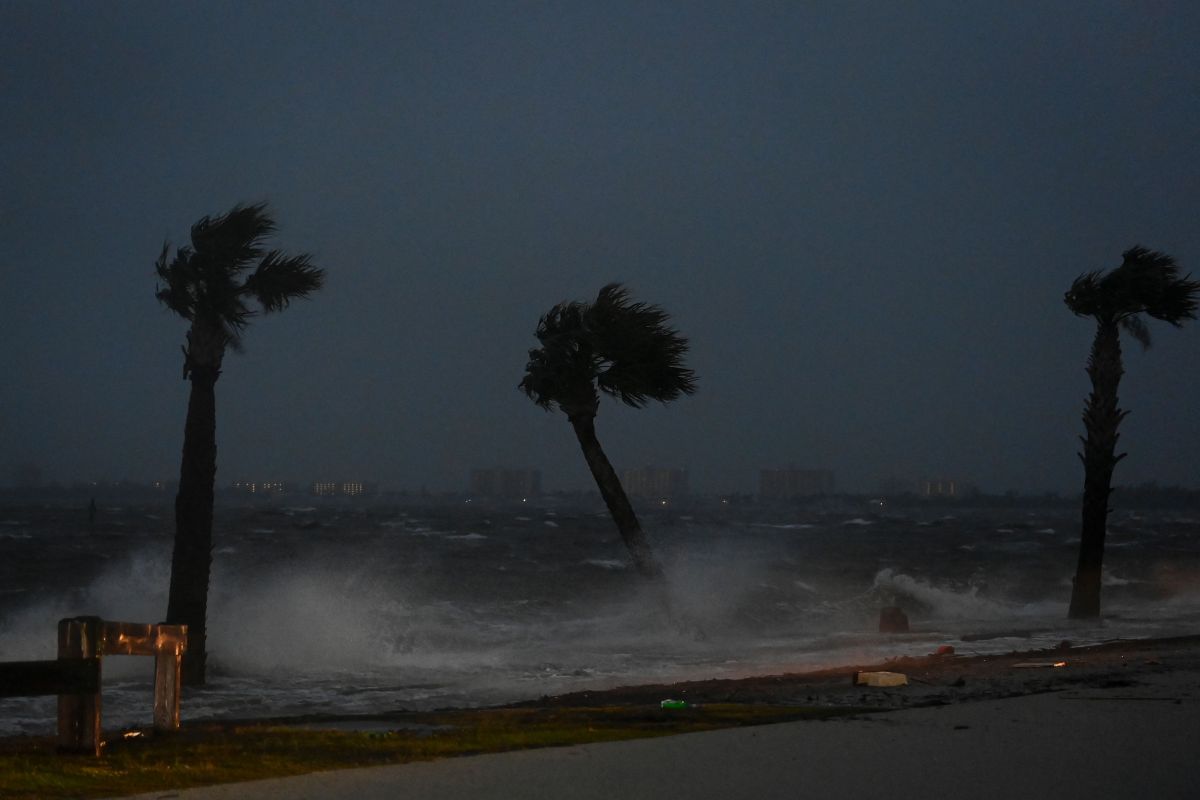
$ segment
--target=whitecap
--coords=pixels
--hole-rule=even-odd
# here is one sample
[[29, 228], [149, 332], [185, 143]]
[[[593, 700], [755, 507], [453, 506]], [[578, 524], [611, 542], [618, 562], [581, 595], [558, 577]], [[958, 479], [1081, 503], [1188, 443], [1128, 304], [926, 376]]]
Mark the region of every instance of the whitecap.
[[587, 565], [599, 567], [612, 570], [621, 570], [626, 568], [626, 563], [622, 561], [613, 559], [589, 559], [582, 562]]

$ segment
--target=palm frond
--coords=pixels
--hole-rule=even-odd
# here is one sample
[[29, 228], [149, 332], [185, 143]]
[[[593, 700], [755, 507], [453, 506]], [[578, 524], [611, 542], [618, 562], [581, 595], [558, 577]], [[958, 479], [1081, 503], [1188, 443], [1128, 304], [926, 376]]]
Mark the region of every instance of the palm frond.
[[277, 229], [265, 203], [250, 205], [237, 205], [227, 213], [216, 217], [205, 216], [191, 227], [192, 247], [215, 267], [236, 273], [248, 267], [250, 263], [262, 256], [264, 241]]
[[1149, 349], [1151, 345], [1151, 336], [1148, 328], [1139, 316], [1133, 315], [1122, 318], [1121, 323], [1122, 328], [1141, 344], [1143, 350]]
[[604, 363], [597, 377], [598, 389], [633, 407], [641, 407], [650, 401], [668, 402], [695, 391], [695, 377], [693, 372], [685, 367], [683, 361], [688, 349], [688, 340], [668, 325], [669, 315], [659, 306], [630, 301], [628, 291], [618, 283], [604, 286], [590, 311], [587, 325], [595, 350]]
[[227, 320], [222, 321], [221, 329], [224, 336], [225, 346], [235, 353], [240, 354], [245, 353], [244, 342], [244, 331], [247, 323], [245, 318], [235, 322]]
[[1140, 245], [1135, 245], [1122, 253], [1122, 266], [1136, 266], [1148, 269], [1177, 269], [1175, 259], [1170, 255], [1157, 251], [1153, 251]]
[[695, 375], [682, 363], [688, 348], [687, 340], [668, 325], [669, 315], [658, 306], [632, 301], [626, 288], [616, 283], [603, 287], [594, 303], [566, 302], [558, 304], [540, 319], [536, 334], [542, 347], [531, 351], [524, 378], [518, 387], [544, 409], [553, 404], [576, 406], [595, 401], [597, 389], [637, 408], [653, 400], [665, 403], [695, 391]]
[[1093, 271], [1079, 276], [1073, 281], [1071, 288], [1064, 294], [1064, 302], [1077, 316], [1096, 316], [1099, 312], [1099, 281], [1102, 271]]
[[[1084, 274], [1077, 278], [1063, 299], [1076, 315], [1091, 316], [1101, 321], [1122, 323], [1142, 313], [1179, 327], [1184, 320], [1196, 318], [1200, 283], [1191, 280], [1191, 275], [1181, 277], [1178, 265], [1170, 255], [1138, 246], [1125, 250], [1121, 266], [1106, 273], [1098, 271]], [[1141, 342], [1145, 326], [1138, 329], [1125, 325], [1127, 329]]]
[[286, 256], [277, 250], [272, 250], [263, 259], [257, 268], [246, 280], [241, 291], [256, 298], [265, 311], [269, 313], [287, 308], [291, 300], [297, 298], [306, 298], [323, 286], [325, 271], [312, 265], [310, 255]]
[[192, 289], [194, 282], [194, 276], [191, 266], [191, 249], [183, 247], [176, 252], [175, 258], [168, 263], [169, 243], [164, 242], [162, 251], [155, 263], [155, 272], [165, 284], [156, 286], [156, 296], [158, 300], [185, 319], [192, 319], [195, 313], [196, 299]]
[[594, 377], [593, 355], [583, 334], [583, 320], [586, 304], [575, 302], [564, 302], [555, 306], [540, 319], [535, 334], [541, 344], [540, 348], [530, 350], [525, 375], [518, 388], [539, 406], [548, 410], [556, 403], [585, 402], [595, 394], [592, 385]]
[[[155, 288], [158, 299], [170, 308], [193, 322], [199, 319], [220, 329], [232, 350], [240, 350], [243, 332], [255, 313], [246, 300], [252, 297], [268, 312], [282, 310], [294, 297], [306, 297], [321, 287], [325, 273], [311, 264], [307, 255], [289, 257], [274, 249], [264, 255], [263, 242], [276, 228], [265, 204], [238, 205], [225, 214], [214, 217], [207, 216], [198, 221], [191, 229], [192, 247], [179, 247], [173, 260], [168, 263], [169, 245], [165, 245], [155, 267], [162, 284]], [[243, 281], [241, 274], [259, 258], [255, 271]]]

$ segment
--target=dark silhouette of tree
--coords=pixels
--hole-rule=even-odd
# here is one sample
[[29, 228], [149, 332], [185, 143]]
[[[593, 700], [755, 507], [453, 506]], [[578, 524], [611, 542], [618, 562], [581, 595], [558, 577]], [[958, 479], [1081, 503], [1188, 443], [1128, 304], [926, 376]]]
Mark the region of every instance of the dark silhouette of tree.
[[168, 624], [187, 624], [189, 640], [183, 663], [183, 683], [190, 685], [204, 684], [206, 661], [206, 613], [212, 549], [213, 492], [216, 468], [215, 388], [227, 348], [240, 353], [243, 333], [257, 306], [267, 313], [285, 310], [293, 299], [306, 297], [323, 286], [324, 272], [311, 264], [309, 255], [288, 256], [277, 250], [265, 250], [264, 242], [276, 229], [265, 204], [245, 206], [239, 205], [220, 217], [204, 217], [190, 228], [191, 247], [179, 247], [169, 262], [170, 244], [165, 243], [155, 268], [161, 282], [156, 293], [158, 300], [190, 323], [184, 353], [183, 378], [191, 381], [175, 515], [176, 526], [167, 617]]
[[518, 387], [537, 404], [548, 411], [556, 403], [570, 421], [594, 479], [638, 571], [647, 577], [660, 578], [663, 572], [650, 547], [634, 511], [596, 436], [594, 422], [599, 406], [599, 391], [637, 409], [654, 400], [665, 403], [695, 391], [695, 375], [682, 364], [688, 348], [687, 340], [667, 325], [670, 316], [659, 307], [630, 301], [627, 290], [617, 283], [602, 287], [595, 302], [566, 302], [558, 304], [539, 320], [536, 335], [542, 347], [530, 350], [526, 373]]
[[1079, 454], [1085, 469], [1080, 549], [1069, 612], [1071, 618], [1099, 617], [1102, 566], [1112, 474], [1115, 466], [1126, 454], [1115, 455], [1119, 424], [1128, 412], [1118, 408], [1118, 388], [1123, 372], [1120, 332], [1122, 328], [1146, 348], [1150, 347], [1150, 333], [1140, 315], [1144, 314], [1179, 327], [1184, 320], [1196, 318], [1198, 283], [1179, 276], [1179, 270], [1172, 256], [1136, 246], [1124, 252], [1122, 265], [1108, 272], [1096, 271], [1079, 276], [1065, 295], [1065, 303], [1076, 315], [1094, 318], [1097, 327], [1086, 369], [1093, 385], [1083, 415], [1086, 437], [1081, 437], [1084, 451]]

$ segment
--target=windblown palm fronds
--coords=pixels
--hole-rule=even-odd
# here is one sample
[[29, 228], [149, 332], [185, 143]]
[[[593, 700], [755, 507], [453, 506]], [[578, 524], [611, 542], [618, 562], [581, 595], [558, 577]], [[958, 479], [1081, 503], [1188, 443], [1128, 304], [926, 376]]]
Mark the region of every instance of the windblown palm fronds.
[[669, 315], [658, 306], [631, 301], [626, 287], [614, 283], [603, 287], [594, 303], [570, 302], [557, 305], [540, 320], [535, 334], [542, 346], [529, 352], [529, 361], [520, 387], [537, 405], [548, 409], [556, 402], [565, 409], [594, 400], [597, 389], [636, 409], [651, 401], [668, 402], [695, 391], [695, 374], [683, 364], [688, 348], [688, 340], [668, 325]]

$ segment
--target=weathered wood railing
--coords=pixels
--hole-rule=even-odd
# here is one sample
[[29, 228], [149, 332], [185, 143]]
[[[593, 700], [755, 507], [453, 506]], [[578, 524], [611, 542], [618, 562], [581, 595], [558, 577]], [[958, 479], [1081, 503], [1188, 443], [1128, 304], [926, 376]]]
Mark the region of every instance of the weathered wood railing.
[[58, 746], [60, 751], [99, 754], [101, 745], [101, 658], [105, 655], [150, 655], [155, 657], [153, 727], [160, 731], [178, 730], [180, 718], [180, 678], [181, 658], [187, 643], [186, 626], [105, 621], [97, 617], [65, 618], [58, 623], [58, 660], [0, 663], [0, 696], [58, 695]]

